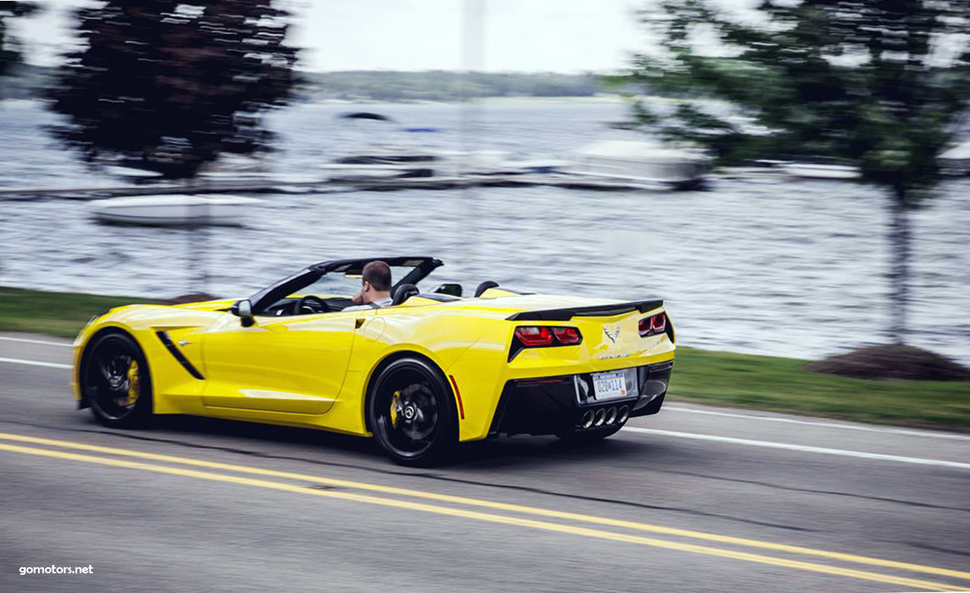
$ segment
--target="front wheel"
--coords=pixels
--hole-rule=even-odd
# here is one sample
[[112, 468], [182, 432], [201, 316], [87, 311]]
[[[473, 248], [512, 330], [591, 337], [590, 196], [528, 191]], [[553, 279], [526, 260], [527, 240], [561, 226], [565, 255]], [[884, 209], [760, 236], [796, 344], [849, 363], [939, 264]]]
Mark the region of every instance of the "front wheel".
[[127, 334], [119, 331], [112, 331], [95, 337], [84, 358], [80, 378], [84, 396], [90, 404], [93, 415], [103, 425], [114, 428], [127, 428], [142, 424], [151, 414], [152, 407], [151, 394], [151, 380], [147, 362], [136, 342]]
[[450, 391], [440, 372], [424, 360], [408, 357], [393, 361], [381, 371], [374, 382], [369, 400], [368, 417], [375, 438], [391, 459], [402, 465], [423, 466], [441, 460], [453, 447], [457, 440], [457, 422]]

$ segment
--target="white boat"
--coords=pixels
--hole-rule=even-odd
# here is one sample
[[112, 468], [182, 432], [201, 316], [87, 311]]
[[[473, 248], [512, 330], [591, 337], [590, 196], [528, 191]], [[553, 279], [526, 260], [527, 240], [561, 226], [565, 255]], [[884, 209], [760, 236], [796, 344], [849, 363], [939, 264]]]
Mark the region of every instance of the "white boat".
[[87, 205], [91, 214], [101, 221], [115, 223], [164, 226], [173, 225], [241, 225], [250, 209], [263, 201], [258, 199], [227, 195], [203, 195], [169, 194], [150, 196], [129, 196], [93, 201]]
[[836, 180], [855, 180], [861, 178], [861, 171], [857, 167], [841, 165], [806, 163], [788, 163], [781, 165], [781, 169], [787, 174], [794, 177], [813, 179]]
[[213, 181], [261, 180], [271, 178], [271, 171], [266, 157], [261, 154], [251, 155], [223, 154], [216, 160], [203, 166], [198, 173], [198, 178]]
[[672, 147], [660, 143], [638, 140], [602, 140], [575, 151], [565, 172], [574, 175], [615, 180], [637, 185], [678, 187], [692, 184], [701, 180], [711, 161], [709, 156], [697, 149]]
[[970, 142], [966, 142], [955, 146], [942, 153], [939, 158], [943, 172], [950, 175], [967, 175], [970, 171]]
[[322, 174], [330, 181], [419, 177], [455, 177], [465, 175], [494, 175], [517, 172], [517, 167], [511, 159], [511, 154], [503, 151], [458, 151], [410, 146], [382, 145], [370, 147], [359, 152], [339, 158], [321, 166]]
[[[338, 115], [337, 119], [351, 124], [355, 130], [355, 136], [367, 135], [371, 144], [339, 156], [332, 161], [321, 166], [321, 172], [327, 181], [369, 181], [400, 178], [457, 178], [466, 176], [512, 174], [527, 172], [521, 168], [517, 168], [508, 152], [493, 150], [456, 150], [445, 148], [440, 140], [436, 137], [441, 130], [434, 127], [396, 127], [397, 122], [389, 116], [371, 112], [351, 112]], [[411, 136], [420, 135], [425, 141], [402, 141], [402, 132]]]
[[138, 180], [157, 179], [162, 177], [162, 174], [158, 172], [119, 165], [107, 165], [102, 169], [110, 175], [128, 179]]

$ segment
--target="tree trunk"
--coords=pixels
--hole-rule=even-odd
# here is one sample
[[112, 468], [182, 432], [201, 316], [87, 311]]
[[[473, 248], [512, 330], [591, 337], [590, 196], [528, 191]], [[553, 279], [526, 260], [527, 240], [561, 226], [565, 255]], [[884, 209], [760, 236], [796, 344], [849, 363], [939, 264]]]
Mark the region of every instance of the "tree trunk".
[[891, 267], [888, 275], [891, 284], [890, 295], [890, 309], [889, 336], [894, 344], [901, 345], [905, 344], [905, 336], [907, 329], [907, 313], [909, 297], [908, 290], [910, 250], [910, 231], [906, 205], [906, 191], [902, 189], [896, 189], [892, 205], [892, 216], [890, 229], [891, 255]]

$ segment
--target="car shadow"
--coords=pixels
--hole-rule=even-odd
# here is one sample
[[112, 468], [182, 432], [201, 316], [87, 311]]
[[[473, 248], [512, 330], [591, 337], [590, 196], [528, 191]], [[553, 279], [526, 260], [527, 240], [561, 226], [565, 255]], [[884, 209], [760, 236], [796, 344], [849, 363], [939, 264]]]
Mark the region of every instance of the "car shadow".
[[484, 470], [565, 464], [573, 466], [589, 463], [602, 464], [605, 459], [616, 462], [637, 458], [642, 459], [644, 455], [657, 453], [656, 445], [647, 442], [622, 439], [622, 430], [618, 435], [591, 443], [573, 443], [564, 441], [552, 436], [532, 436], [522, 435], [511, 437], [504, 436], [492, 439], [462, 444], [452, 458], [448, 461], [447, 466], [471, 470]]
[[397, 474], [429, 475], [434, 472], [459, 471], [464, 474], [482, 473], [499, 469], [511, 470], [555, 467], [560, 464], [568, 464], [573, 467], [587, 463], [602, 464], [605, 459], [622, 464], [625, 460], [658, 454], [658, 444], [622, 438], [622, 434], [596, 442], [584, 444], [569, 443], [552, 436], [502, 436], [480, 441], [459, 444], [451, 454], [431, 467], [412, 468], [393, 464], [373, 439], [307, 428], [281, 426], [223, 419], [176, 415], [161, 415], [153, 418], [150, 426], [137, 430], [121, 430], [105, 429], [91, 417], [86, 422], [99, 431], [128, 439], [175, 444], [191, 448], [214, 450], [272, 459], [282, 459]]
[[281, 426], [242, 421], [182, 415], [166, 415], [153, 416], [148, 424], [134, 429], [114, 429], [105, 427], [89, 416], [82, 422], [88, 427], [85, 431], [95, 432], [131, 440], [173, 444], [193, 449], [222, 451], [259, 457], [291, 459], [305, 461], [318, 461], [307, 454], [316, 452], [347, 454], [352, 458], [381, 460], [383, 455], [379, 447], [370, 439], [308, 428]]

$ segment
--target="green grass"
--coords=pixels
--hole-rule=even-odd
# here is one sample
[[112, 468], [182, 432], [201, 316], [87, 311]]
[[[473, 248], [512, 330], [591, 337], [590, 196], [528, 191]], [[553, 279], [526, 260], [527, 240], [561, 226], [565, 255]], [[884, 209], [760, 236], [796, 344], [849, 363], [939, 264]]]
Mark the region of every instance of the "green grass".
[[[700, 350], [682, 347], [678, 351], [671, 387], [670, 401], [685, 401], [844, 419], [866, 422], [970, 431], [970, 382], [915, 382], [856, 380], [817, 374], [806, 370], [807, 361], [792, 359]], [[111, 307], [150, 300], [127, 297], [45, 292], [0, 287], [0, 331], [23, 331], [63, 337], [74, 337], [91, 316]]]
[[0, 331], [14, 331], [38, 333], [61, 337], [75, 337], [91, 316], [113, 307], [127, 304], [152, 302], [148, 299], [129, 297], [47, 292], [4, 287], [0, 287]]
[[803, 360], [700, 350], [682, 347], [678, 349], [670, 391], [670, 399], [835, 418], [865, 422], [970, 431], [970, 382], [881, 381], [841, 378], [806, 371], [807, 362]]

